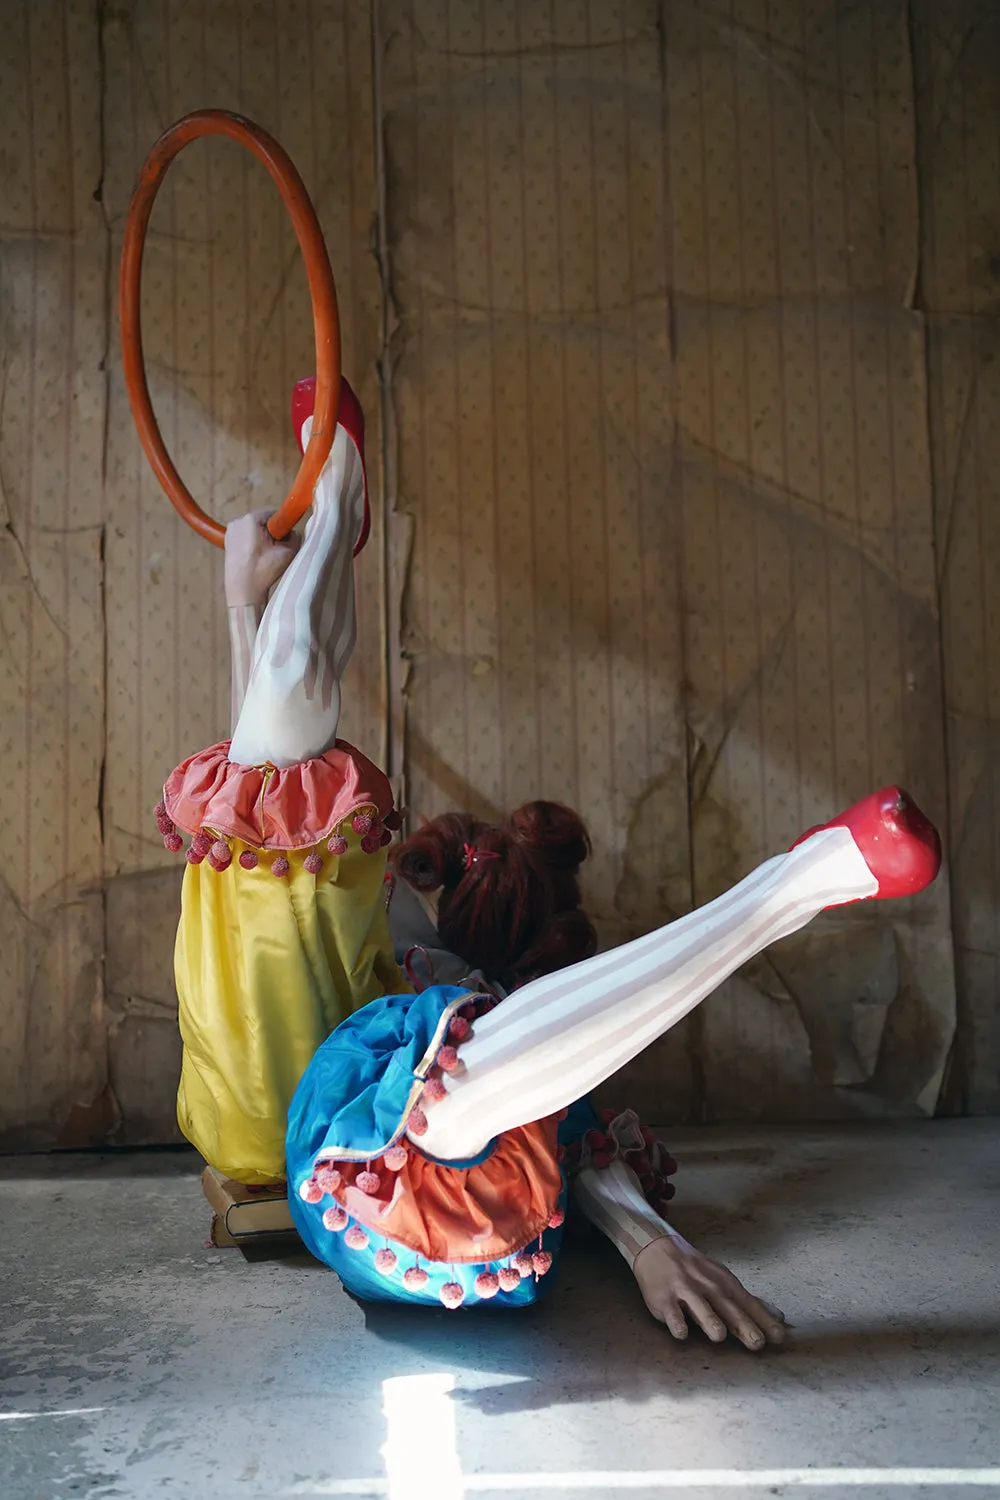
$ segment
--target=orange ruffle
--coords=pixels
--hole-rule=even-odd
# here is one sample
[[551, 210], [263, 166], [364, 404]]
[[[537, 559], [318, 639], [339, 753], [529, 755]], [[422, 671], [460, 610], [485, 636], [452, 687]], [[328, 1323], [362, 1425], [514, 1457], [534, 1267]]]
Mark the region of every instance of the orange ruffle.
[[340, 740], [321, 757], [284, 768], [239, 765], [228, 761], [229, 741], [224, 741], [190, 757], [174, 770], [163, 788], [167, 812], [176, 825], [192, 835], [204, 830], [226, 835], [260, 848], [288, 850], [312, 847], [358, 811], [367, 810], [383, 818], [393, 809], [393, 793], [385, 775], [357, 749]]
[[331, 1196], [367, 1229], [404, 1246], [430, 1262], [483, 1264], [505, 1258], [531, 1245], [548, 1226], [559, 1201], [563, 1181], [557, 1159], [555, 1119], [547, 1119], [503, 1132], [489, 1156], [472, 1166], [457, 1166], [433, 1160], [411, 1147], [404, 1168], [396, 1174], [379, 1164], [382, 1192], [370, 1197], [354, 1185], [366, 1164], [332, 1160], [343, 1180]]

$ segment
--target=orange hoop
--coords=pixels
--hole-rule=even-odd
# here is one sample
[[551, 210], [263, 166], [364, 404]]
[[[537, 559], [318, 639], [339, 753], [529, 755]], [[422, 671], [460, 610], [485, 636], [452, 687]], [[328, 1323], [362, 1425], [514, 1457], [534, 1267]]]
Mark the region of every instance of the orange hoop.
[[341, 356], [339, 317], [333, 273], [315, 210], [296, 168], [282, 147], [260, 127], [240, 115], [221, 110], [204, 110], [187, 115], [162, 133], [144, 162], [126, 219], [119, 282], [119, 311], [125, 381], [132, 412], [146, 456], [176, 511], [202, 536], [222, 548], [226, 529], [203, 512], [185, 485], [168, 454], [153, 411], [144, 368], [140, 314], [141, 267], [147, 229], [155, 197], [171, 162], [187, 143], [204, 136], [225, 136], [248, 148], [268, 170], [290, 214], [306, 268], [313, 311], [317, 382], [314, 420], [310, 438], [290, 493], [267, 525], [274, 538], [286, 536], [311, 503], [313, 489], [330, 452], [336, 430], [341, 385]]

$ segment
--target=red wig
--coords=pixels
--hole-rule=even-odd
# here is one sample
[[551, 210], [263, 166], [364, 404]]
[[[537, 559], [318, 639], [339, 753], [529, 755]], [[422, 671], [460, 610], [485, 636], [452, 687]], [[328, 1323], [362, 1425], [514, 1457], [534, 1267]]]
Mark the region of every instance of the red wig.
[[417, 890], [440, 891], [437, 932], [448, 949], [508, 989], [591, 956], [597, 948], [596, 932], [580, 905], [578, 873], [591, 848], [586, 828], [577, 814], [561, 804], [539, 800], [521, 807], [501, 826], [485, 824], [467, 814], [449, 813], [436, 818], [399, 845], [391, 854], [397, 874]]

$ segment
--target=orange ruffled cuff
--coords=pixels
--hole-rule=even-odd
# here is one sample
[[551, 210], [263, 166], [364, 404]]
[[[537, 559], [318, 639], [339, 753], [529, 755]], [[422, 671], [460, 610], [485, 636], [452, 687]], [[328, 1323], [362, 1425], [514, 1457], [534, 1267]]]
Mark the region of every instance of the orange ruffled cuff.
[[366, 811], [383, 821], [393, 813], [393, 794], [386, 776], [358, 750], [342, 740], [322, 756], [287, 768], [239, 765], [228, 761], [230, 741], [224, 741], [192, 756], [176, 768], [164, 786], [165, 812], [176, 826], [195, 836], [203, 830], [234, 838], [258, 848], [288, 850], [312, 847], [356, 813]]

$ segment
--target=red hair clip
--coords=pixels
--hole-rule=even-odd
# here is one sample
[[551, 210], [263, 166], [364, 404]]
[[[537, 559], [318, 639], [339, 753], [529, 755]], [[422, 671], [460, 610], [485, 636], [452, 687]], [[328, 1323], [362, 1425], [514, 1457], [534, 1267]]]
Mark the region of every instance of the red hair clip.
[[479, 849], [469, 843], [465, 843], [463, 867], [467, 871], [481, 859], [496, 859], [501, 857], [498, 852]]

